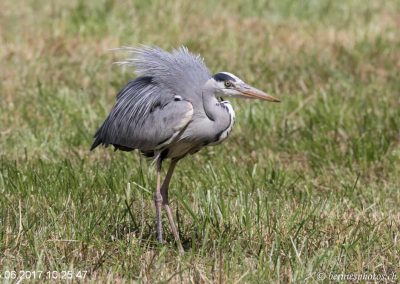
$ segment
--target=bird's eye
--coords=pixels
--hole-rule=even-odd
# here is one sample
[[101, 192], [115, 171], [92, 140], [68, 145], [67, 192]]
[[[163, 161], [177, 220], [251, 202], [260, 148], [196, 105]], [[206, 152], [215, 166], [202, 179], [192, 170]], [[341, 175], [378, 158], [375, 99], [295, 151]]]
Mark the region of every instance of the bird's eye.
[[230, 81], [225, 81], [224, 83], [225, 87], [229, 88], [230, 86], [231, 88], [232, 84]]

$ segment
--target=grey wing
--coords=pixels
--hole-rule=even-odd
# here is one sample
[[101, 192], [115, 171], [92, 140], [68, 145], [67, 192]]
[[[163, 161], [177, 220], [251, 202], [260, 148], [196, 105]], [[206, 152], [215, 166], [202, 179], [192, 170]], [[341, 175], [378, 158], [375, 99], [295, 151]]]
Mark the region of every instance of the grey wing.
[[91, 148], [91, 150], [101, 144], [106, 145], [113, 145], [118, 149], [129, 151], [129, 150], [138, 149], [142, 151], [150, 151], [158, 149], [174, 140], [191, 120], [193, 113], [193, 108], [191, 103], [174, 94], [153, 81], [151, 77], [140, 77], [126, 85], [117, 96], [117, 102], [107, 118], [95, 134], [95, 140]]

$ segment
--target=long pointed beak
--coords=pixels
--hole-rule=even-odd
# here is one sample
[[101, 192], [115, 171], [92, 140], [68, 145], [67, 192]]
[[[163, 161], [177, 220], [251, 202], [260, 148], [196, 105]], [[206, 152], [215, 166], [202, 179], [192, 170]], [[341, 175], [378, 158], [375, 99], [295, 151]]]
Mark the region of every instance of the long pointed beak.
[[259, 99], [272, 102], [280, 102], [280, 100], [258, 89], [253, 87], [246, 84], [242, 84], [240, 85], [235, 87], [236, 90], [240, 92], [243, 96], [248, 98]]

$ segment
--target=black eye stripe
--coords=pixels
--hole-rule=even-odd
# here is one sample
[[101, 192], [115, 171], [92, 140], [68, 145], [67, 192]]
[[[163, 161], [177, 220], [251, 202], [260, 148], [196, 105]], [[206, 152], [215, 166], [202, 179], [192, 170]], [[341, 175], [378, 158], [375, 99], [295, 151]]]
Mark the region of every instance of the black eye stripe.
[[224, 73], [218, 73], [213, 76], [213, 77], [216, 81], [220, 82], [229, 81], [234, 81], [235, 83], [236, 79]]

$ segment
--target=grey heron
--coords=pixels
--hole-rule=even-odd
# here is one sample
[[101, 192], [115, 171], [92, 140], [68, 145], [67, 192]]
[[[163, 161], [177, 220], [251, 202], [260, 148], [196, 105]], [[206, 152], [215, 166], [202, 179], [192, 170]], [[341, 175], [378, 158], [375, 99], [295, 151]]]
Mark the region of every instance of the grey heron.
[[[279, 100], [247, 84], [233, 74], [226, 72], [221, 72], [211, 75], [201, 56], [190, 53], [186, 47], [181, 47], [170, 52], [157, 47], [143, 46], [139, 48], [123, 48], [130, 56], [120, 64], [134, 67], [137, 77], [126, 85], [117, 95], [116, 102], [108, 116], [95, 134], [91, 150], [101, 144], [105, 146], [113, 145], [116, 150], [129, 151], [138, 149], [144, 156], [155, 159], [157, 176], [154, 199], [156, 210], [156, 229], [158, 241], [162, 243], [163, 239], [161, 216], [161, 206], [165, 209], [172, 233], [180, 251], [184, 252], [169, 204], [168, 195], [168, 189], [175, 167], [179, 161], [187, 155], [196, 153], [203, 147], [219, 144], [227, 138], [232, 129], [235, 117], [234, 111], [229, 101], [224, 101], [222, 97], [254, 98], [272, 102], [279, 102]], [[171, 159], [170, 164], [164, 180], [161, 185], [161, 176], [162, 162], [167, 159]]]

